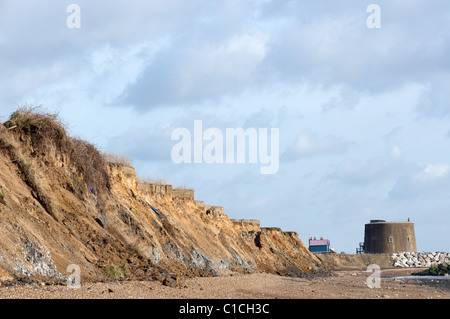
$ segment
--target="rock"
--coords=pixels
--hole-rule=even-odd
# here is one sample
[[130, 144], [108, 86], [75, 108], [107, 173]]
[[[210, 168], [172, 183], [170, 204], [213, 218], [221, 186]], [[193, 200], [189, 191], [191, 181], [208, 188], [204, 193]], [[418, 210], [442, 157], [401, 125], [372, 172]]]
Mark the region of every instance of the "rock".
[[390, 255], [393, 260], [393, 267], [432, 267], [439, 264], [450, 264], [450, 253], [440, 252], [403, 252], [401, 253], [395, 253]]
[[14, 281], [14, 278], [10, 276], [8, 272], [7, 272], [2, 268], [0, 266], [0, 283], [10, 282]]
[[108, 288], [108, 289], [101, 292], [102, 294], [107, 293], [112, 293], [115, 291], [110, 288]]
[[170, 277], [165, 277], [163, 281], [162, 280], [162, 285], [167, 286], [172, 288], [176, 288], [177, 286], [177, 282], [174, 278]]

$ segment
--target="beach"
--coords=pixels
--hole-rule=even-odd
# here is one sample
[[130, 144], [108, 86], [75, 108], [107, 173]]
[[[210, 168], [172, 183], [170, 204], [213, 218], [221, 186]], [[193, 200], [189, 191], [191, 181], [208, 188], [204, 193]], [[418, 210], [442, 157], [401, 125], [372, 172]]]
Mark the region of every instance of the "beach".
[[0, 299], [397, 299], [450, 299], [450, 280], [446, 277], [434, 279], [426, 279], [418, 277], [414, 279], [403, 279], [395, 277], [411, 275], [412, 269], [385, 269], [380, 272], [379, 288], [368, 286], [368, 279], [371, 274], [365, 270], [343, 270], [333, 271], [329, 275], [313, 276], [305, 278], [289, 277], [263, 273], [241, 274], [228, 271], [224, 271], [213, 277], [177, 278], [176, 285], [171, 286], [165, 285], [158, 281], [120, 281], [98, 282], [82, 282], [80, 288], [70, 288], [63, 284], [55, 285], [50, 285], [43, 283], [25, 284], [0, 288]]

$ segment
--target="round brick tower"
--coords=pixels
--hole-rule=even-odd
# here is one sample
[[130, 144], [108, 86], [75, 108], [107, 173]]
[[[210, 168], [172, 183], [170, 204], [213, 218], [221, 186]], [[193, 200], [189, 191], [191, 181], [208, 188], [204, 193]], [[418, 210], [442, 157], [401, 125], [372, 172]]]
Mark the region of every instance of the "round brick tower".
[[417, 251], [416, 240], [415, 236], [414, 223], [410, 222], [408, 218], [408, 222], [387, 222], [383, 220], [371, 220], [370, 223], [365, 225], [364, 248], [364, 253], [384, 253], [407, 252], [413, 252]]

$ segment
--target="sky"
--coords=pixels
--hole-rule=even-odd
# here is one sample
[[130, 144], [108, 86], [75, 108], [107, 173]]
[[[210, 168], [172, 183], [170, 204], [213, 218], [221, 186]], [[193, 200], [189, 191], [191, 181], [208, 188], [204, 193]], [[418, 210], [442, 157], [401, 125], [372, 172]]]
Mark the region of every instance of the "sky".
[[[85, 139], [103, 151], [125, 156], [131, 159], [139, 177], [162, 179], [176, 186], [195, 188], [195, 198], [211, 205], [223, 206], [229, 218], [258, 219], [263, 227], [279, 227], [286, 231], [295, 231], [306, 245], [310, 236], [330, 239], [332, 248], [339, 252], [353, 253], [364, 238], [364, 225], [373, 219], [414, 222], [418, 251], [450, 251], [450, 67], [450, 2], [434, 0], [356, 0], [324, 1], [151, 0], [147, 1], [43, 0], [0, 0], [0, 121], [5, 121], [18, 106], [37, 106], [60, 115], [70, 135]], [[278, 139], [270, 139], [269, 150], [278, 140], [279, 168], [272, 174], [261, 174], [261, 158], [255, 163], [176, 163], [170, 154], [178, 141], [171, 138], [177, 127], [194, 134], [194, 121], [201, 121], [204, 133], [209, 127], [225, 134], [226, 129], [279, 129]]]

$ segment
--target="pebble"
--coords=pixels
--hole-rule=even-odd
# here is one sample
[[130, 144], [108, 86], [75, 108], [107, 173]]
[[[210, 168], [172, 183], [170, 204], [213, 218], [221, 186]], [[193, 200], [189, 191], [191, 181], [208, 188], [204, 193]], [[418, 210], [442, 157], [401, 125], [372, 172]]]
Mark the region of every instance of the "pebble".
[[[438, 283], [434, 282], [419, 287], [416, 282], [403, 281], [399, 282], [391, 278], [383, 277], [381, 288], [371, 289], [367, 287], [365, 279], [368, 275], [349, 272], [338, 272], [336, 276], [305, 278], [284, 277], [275, 275], [260, 273], [245, 275], [236, 273], [236, 276], [228, 276], [188, 278], [176, 289], [164, 285], [159, 281], [130, 281], [95, 283], [84, 282], [80, 288], [68, 288], [62, 285], [23, 285], [4, 287], [0, 288], [0, 299], [10, 299], [14, 298], [29, 299], [134, 299], [148, 298], [153, 299], [168, 299], [183, 298], [205, 299], [218, 298], [222, 299], [267, 298], [332, 298], [336, 299], [359, 298], [383, 298], [388, 299], [403, 298], [414, 299], [430, 297], [434, 299], [450, 299], [450, 290], [440, 287], [450, 281], [442, 280]], [[358, 274], [357, 278], [352, 274]]]

